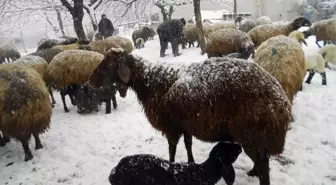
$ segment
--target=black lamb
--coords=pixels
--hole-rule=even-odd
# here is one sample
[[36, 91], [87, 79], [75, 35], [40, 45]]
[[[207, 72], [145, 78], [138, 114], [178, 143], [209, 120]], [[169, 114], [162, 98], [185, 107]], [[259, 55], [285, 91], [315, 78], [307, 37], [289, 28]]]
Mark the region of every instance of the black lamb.
[[83, 85], [79, 85], [79, 89], [76, 93], [75, 97], [77, 105], [78, 110], [77, 112], [81, 114], [84, 113], [89, 113], [92, 111], [96, 111], [100, 110], [98, 108], [103, 102], [106, 103], [106, 114], [112, 113], [111, 112], [111, 99], [113, 103], [113, 108], [115, 109], [117, 108], [116, 93], [116, 86], [114, 85], [106, 86], [99, 88], [94, 88], [86, 84]]
[[176, 163], [165, 160], [149, 154], [143, 154], [124, 157], [115, 168], [113, 168], [109, 176], [109, 182], [113, 185], [132, 185], [136, 184], [147, 185], [214, 185], [223, 177], [227, 185], [233, 185], [235, 178], [235, 172], [232, 164], [238, 157], [242, 150], [240, 145], [232, 143], [217, 143], [211, 151], [207, 160], [203, 164], [187, 163]]
[[186, 22], [184, 18], [180, 19], [172, 19], [164, 22], [159, 25], [157, 29], [157, 33], [159, 37], [161, 50], [160, 48], [160, 57], [164, 57], [165, 55], [165, 50], [166, 50], [168, 46], [168, 42], [170, 42], [172, 47], [172, 51], [174, 55], [174, 57], [179, 56], [182, 54], [178, 52], [178, 46], [182, 37], [183, 26], [184, 27], [186, 23]]

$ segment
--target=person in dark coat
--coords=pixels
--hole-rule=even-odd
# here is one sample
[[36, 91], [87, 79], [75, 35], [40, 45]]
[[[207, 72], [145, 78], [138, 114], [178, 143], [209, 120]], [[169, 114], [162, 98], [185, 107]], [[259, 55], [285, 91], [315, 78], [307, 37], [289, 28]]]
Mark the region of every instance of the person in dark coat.
[[105, 39], [106, 38], [113, 35], [114, 29], [112, 22], [108, 19], [106, 18], [106, 14], [102, 14], [102, 18], [98, 25], [98, 30], [102, 35]]

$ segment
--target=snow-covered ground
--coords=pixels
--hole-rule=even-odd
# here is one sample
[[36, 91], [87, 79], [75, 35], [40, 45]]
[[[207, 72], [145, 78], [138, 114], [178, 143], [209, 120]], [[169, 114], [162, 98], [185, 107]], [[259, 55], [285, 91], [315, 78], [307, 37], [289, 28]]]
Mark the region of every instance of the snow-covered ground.
[[[79, 115], [68, 99], [69, 113], [64, 112], [59, 94], [55, 93], [57, 104], [53, 111], [51, 129], [40, 137], [45, 148], [37, 151], [34, 150], [34, 142], [29, 143], [35, 158], [27, 163], [23, 161], [24, 153], [20, 143], [13, 141], [0, 149], [0, 185], [54, 185], [58, 184], [81, 185], [108, 185], [109, 183], [107, 179], [111, 169], [116, 165], [121, 158], [127, 155], [149, 153], [168, 160], [168, 145], [166, 140], [159, 132], [154, 130], [145, 117], [133, 91], [129, 91], [125, 100], [117, 96], [118, 108], [108, 115], [105, 114], [105, 105], [100, 112], [87, 115]], [[299, 92], [294, 102], [293, 110], [295, 119], [292, 129], [288, 132], [284, 154], [277, 158], [272, 157], [270, 164], [271, 170], [271, 184], [276, 185], [327, 185], [336, 184], [336, 100], [336, 71], [327, 69], [328, 86], [321, 86], [321, 76], [316, 74], [310, 85], [304, 83], [303, 91]], [[153, 62], [158, 61], [165, 61], [173, 63], [185, 63], [198, 62], [205, 59], [207, 55], [201, 56], [199, 48], [193, 48], [182, 50], [183, 54], [179, 57], [173, 58], [170, 46], [166, 52], [170, 56], [159, 58], [159, 42], [156, 35], [155, 40], [146, 43], [145, 48], [134, 51]], [[259, 179], [247, 176], [246, 172], [252, 168], [252, 162], [243, 152], [234, 164], [236, 175], [235, 185], [259, 185]], [[194, 139], [193, 150], [196, 162], [200, 163], [206, 159], [213, 144], [205, 143]], [[187, 157], [183, 142], [179, 142], [176, 157], [177, 161], [187, 161]], [[314, 43], [314, 38], [309, 38], [309, 48], [303, 48], [307, 52], [312, 52], [318, 50]], [[222, 180], [217, 184], [224, 185]], [[13, 162], [14, 164], [7, 166], [6, 165]]]

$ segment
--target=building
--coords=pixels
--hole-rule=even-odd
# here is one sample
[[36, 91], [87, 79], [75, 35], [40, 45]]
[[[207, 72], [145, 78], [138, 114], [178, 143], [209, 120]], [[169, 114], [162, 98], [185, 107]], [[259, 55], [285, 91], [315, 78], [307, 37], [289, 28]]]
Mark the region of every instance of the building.
[[[261, 16], [268, 16], [272, 21], [287, 20], [291, 20], [295, 17], [300, 15], [294, 10], [295, 4], [302, 0], [237, 0], [237, 10], [241, 13], [245, 12], [251, 14], [250, 18], [255, 19]], [[233, 10], [233, 2], [226, 5], [216, 4], [204, 1], [201, 1], [201, 8], [203, 11], [210, 10], [215, 11], [226, 10], [231, 13], [227, 14], [228, 19], [229, 19]], [[192, 19], [194, 13], [193, 4], [189, 4], [177, 7], [171, 18], [179, 18], [183, 17], [187, 20]], [[158, 12], [161, 20], [162, 20], [162, 16], [159, 8], [155, 6], [152, 8], [152, 12]]]
[[[228, 11], [228, 10], [223, 9], [221, 10], [201, 10], [202, 20], [202, 21], [207, 20], [208, 20], [211, 22], [227, 21], [231, 21], [234, 20], [234, 14], [232, 11]], [[237, 16], [247, 17], [251, 16], [251, 12], [239, 12], [238, 11]], [[194, 13], [192, 19], [195, 23], [195, 18]]]

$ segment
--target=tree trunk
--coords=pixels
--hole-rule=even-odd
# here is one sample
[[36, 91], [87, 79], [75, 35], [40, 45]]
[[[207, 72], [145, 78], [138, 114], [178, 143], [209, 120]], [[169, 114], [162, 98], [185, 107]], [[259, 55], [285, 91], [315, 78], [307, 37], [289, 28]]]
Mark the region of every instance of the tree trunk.
[[60, 10], [58, 9], [56, 9], [57, 19], [59, 24], [60, 30], [62, 35], [65, 36], [65, 34], [63, 22]]
[[201, 50], [201, 54], [204, 55], [205, 53], [205, 49], [206, 45], [204, 35], [202, 23], [202, 20], [200, 6], [200, 0], [193, 0], [194, 6], [194, 11], [196, 22], [196, 27], [199, 39], [200, 46]]
[[[237, 0], [234, 0], [234, 20], [238, 19], [237, 18]], [[235, 22], [236, 28], [237, 26], [237, 22]]]
[[84, 41], [88, 41], [88, 40], [85, 34], [82, 22], [83, 20], [84, 13], [83, 8], [83, 0], [76, 0], [75, 2], [74, 0], [74, 5], [73, 9], [71, 13], [73, 18], [74, 28], [78, 38], [80, 42]]
[[21, 40], [25, 53], [29, 52], [28, 51], [25, 45], [25, 44], [22, 31], [20, 31]]

